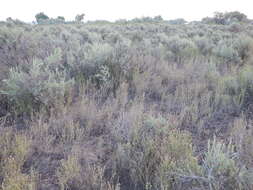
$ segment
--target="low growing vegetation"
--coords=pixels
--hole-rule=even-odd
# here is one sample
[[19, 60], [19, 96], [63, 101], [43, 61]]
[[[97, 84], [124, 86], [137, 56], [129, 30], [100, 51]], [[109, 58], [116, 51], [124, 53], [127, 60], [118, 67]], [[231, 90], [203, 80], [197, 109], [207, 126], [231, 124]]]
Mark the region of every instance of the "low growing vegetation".
[[105, 21], [83, 22], [84, 14], [77, 15], [74, 21], [68, 22], [61, 16], [52, 19], [43, 13], [37, 13], [35, 24], [28, 24], [10, 18], [0, 24], [0, 190], [181, 190], [249, 190], [253, 189], [253, 54], [253, 22], [244, 14], [237, 12], [228, 13], [217, 13], [211, 18], [205, 18], [201, 21], [188, 23], [183, 19], [167, 21], [158, 16], [153, 18], [148, 17], [129, 20], [119, 20], [113, 23]]

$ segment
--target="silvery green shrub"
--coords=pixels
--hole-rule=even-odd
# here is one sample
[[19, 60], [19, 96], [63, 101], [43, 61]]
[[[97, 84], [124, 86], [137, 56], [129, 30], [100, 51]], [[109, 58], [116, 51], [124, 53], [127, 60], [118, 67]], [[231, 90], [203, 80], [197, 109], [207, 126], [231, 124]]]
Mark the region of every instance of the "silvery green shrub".
[[235, 151], [235, 147], [231, 142], [227, 145], [223, 143], [218, 141], [214, 137], [214, 140], [208, 142], [208, 149], [205, 156], [202, 167], [203, 169], [203, 173], [207, 180], [208, 185], [210, 189], [247, 189], [251, 189], [253, 173], [244, 166], [238, 159], [238, 155]]
[[246, 66], [244, 66], [239, 73], [237, 77], [238, 79], [237, 78], [240, 87], [240, 91], [242, 104], [243, 108], [245, 108], [249, 107], [252, 102], [253, 90], [253, 67], [250, 65]]
[[190, 167], [182, 168], [178, 167], [177, 171], [175, 173], [181, 183], [186, 183], [189, 187], [194, 186], [202, 189], [215, 190], [232, 190], [236, 189], [241, 190], [249, 190], [252, 188], [252, 184], [253, 174], [251, 170], [246, 168], [238, 159], [238, 154], [235, 150], [235, 146], [231, 142], [227, 144], [220, 142], [215, 138], [212, 141], [208, 140], [207, 152], [205, 153], [205, 157], [198, 173], [196, 173]]
[[234, 43], [234, 47], [238, 53], [238, 55], [242, 61], [245, 61], [250, 57], [251, 51], [253, 47], [253, 39], [250, 37], [246, 35], [242, 35], [238, 37]]
[[70, 75], [78, 81], [89, 80], [94, 76], [99, 73], [99, 69], [104, 65], [105, 65], [110, 61], [112, 54], [113, 49], [109, 44], [103, 43], [105, 44], [99, 43], [95, 43], [93, 44], [87, 44], [80, 46], [79, 47], [76, 43], [76, 51], [71, 51], [67, 52], [67, 64], [70, 71]]
[[167, 46], [168, 50], [172, 52], [174, 56], [174, 61], [178, 62], [176, 63], [181, 63], [187, 59], [187, 58], [194, 57], [196, 53], [197, 49], [196, 45], [190, 40], [185, 38], [181, 38], [178, 36], [174, 36], [170, 38], [169, 39], [167, 42]]
[[44, 61], [35, 58], [28, 68], [24, 69], [20, 67], [14, 67], [10, 69], [9, 77], [3, 81], [4, 85], [4, 89], [1, 93], [6, 95], [13, 104], [17, 107], [19, 111], [28, 112], [32, 110], [32, 108], [38, 109], [42, 107], [40, 106], [50, 107], [60, 100], [62, 100], [67, 93], [73, 84], [73, 80], [69, 78], [67, 73], [59, 64], [60, 55], [60, 51], [56, 51]]
[[222, 62], [227, 64], [230, 63], [238, 63], [240, 60], [238, 56], [238, 53], [231, 42], [225, 43], [227, 42], [221, 41], [220, 42], [213, 50], [213, 54]]
[[202, 36], [204, 37], [197, 37], [195, 38], [195, 42], [199, 50], [202, 55], [206, 56], [210, 55], [212, 50], [213, 46], [212, 42], [206, 37]]

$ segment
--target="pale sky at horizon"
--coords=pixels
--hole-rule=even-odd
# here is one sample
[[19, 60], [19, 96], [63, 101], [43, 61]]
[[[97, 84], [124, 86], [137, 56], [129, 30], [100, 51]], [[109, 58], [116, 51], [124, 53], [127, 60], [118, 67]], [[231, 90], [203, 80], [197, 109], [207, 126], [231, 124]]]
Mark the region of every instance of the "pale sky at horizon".
[[85, 13], [85, 20], [105, 20], [114, 21], [120, 19], [130, 19], [138, 17], [149, 16], [154, 17], [152, 16], [160, 15], [167, 20], [179, 18], [183, 18], [188, 21], [196, 20], [200, 20], [204, 17], [208, 16], [212, 16], [215, 11], [223, 12], [230, 11], [239, 11], [245, 14], [252, 19], [253, 17], [253, 0], [173, 0], [129, 0], [125, 1], [119, 0], [91, 0], [93, 1], [85, 0], [70, 0], [72, 1], [55, 0], [2, 0], [0, 8], [0, 20], [5, 20], [9, 17], [16, 18], [26, 22], [30, 22], [35, 20], [34, 15], [42, 11], [50, 17], [54, 18], [58, 16], [64, 16], [68, 20], [74, 20], [76, 14]]

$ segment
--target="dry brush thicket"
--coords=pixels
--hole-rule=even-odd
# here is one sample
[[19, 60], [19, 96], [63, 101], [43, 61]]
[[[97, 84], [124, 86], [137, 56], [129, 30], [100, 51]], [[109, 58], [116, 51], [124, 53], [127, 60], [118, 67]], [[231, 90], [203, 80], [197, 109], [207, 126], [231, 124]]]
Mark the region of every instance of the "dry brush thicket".
[[199, 22], [186, 23], [183, 19], [164, 21], [161, 17], [136, 19], [130, 21], [120, 20], [113, 23], [102, 21], [84, 23], [80, 22], [54, 22], [30, 25], [11, 19], [0, 23], [0, 190], [181, 190], [251, 190], [253, 186], [253, 128], [252, 124], [253, 102], [253, 24], [246, 16], [237, 12], [223, 14], [218, 13], [212, 18], [206, 18]]

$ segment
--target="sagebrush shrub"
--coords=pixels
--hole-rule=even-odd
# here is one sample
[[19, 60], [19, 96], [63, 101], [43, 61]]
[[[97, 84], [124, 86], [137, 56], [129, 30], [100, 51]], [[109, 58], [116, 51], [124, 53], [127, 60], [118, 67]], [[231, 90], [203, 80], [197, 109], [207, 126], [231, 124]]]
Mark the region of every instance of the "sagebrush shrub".
[[231, 42], [225, 42], [221, 41], [213, 50], [213, 54], [224, 63], [227, 64], [238, 63], [240, 60], [238, 56], [238, 53]]
[[241, 36], [237, 39], [236, 40], [234, 44], [234, 47], [238, 53], [239, 58], [240, 56], [241, 62], [242, 60], [245, 64], [245, 60], [246, 62], [250, 57], [250, 53], [252, 52], [253, 48], [253, 39], [250, 37], [246, 35], [243, 35]]
[[203, 174], [207, 177], [208, 181], [209, 188], [217, 189], [251, 189], [252, 181], [253, 176], [251, 171], [247, 169], [244, 165], [240, 164], [237, 159], [239, 157], [235, 151], [235, 147], [230, 142], [227, 146], [224, 143], [218, 142], [215, 137], [212, 143], [210, 140], [208, 144], [208, 149], [204, 159], [202, 169], [203, 167]]
[[103, 71], [100, 70], [103, 69], [101, 68], [106, 69], [107, 65], [110, 61], [112, 54], [113, 49], [109, 44], [95, 43], [96, 44], [89, 45], [85, 45], [80, 48], [78, 57], [74, 58], [70, 64], [69, 62], [69, 65], [72, 71], [72, 76], [76, 78], [77, 81], [83, 81], [92, 80], [98, 83], [98, 85], [100, 84], [101, 80], [100, 76], [103, 75]]
[[172, 52], [174, 57], [174, 61], [175, 61], [180, 64], [188, 58], [196, 56], [195, 55], [197, 50], [196, 46], [192, 41], [185, 38], [181, 38], [177, 36], [176, 36], [168, 39], [167, 44], [167, 48]]
[[181, 170], [179, 165], [176, 175], [180, 183], [186, 183], [192, 186], [196, 186], [203, 189], [216, 190], [225, 189], [223, 190], [243, 189], [247, 190], [251, 189], [252, 185], [252, 179], [253, 175], [252, 171], [248, 169], [242, 164], [241, 164], [237, 153], [234, 146], [231, 142], [227, 145], [218, 141], [215, 137], [214, 140], [208, 142], [207, 152], [205, 153], [205, 157], [201, 166], [198, 166], [198, 173], [192, 169], [192, 166], [188, 167], [188, 170]]
[[181, 169], [186, 171], [190, 168], [195, 171], [199, 169], [197, 160], [193, 155], [193, 149], [190, 136], [188, 133], [175, 130], [173, 124], [161, 116], [157, 117], [148, 115], [143, 117], [143, 124], [133, 130], [127, 143], [120, 143], [116, 152], [116, 163], [117, 167], [116, 171], [121, 175], [129, 175], [131, 179], [134, 189], [169, 189], [177, 186], [178, 181], [175, 181], [175, 174], [178, 168], [181, 167]]
[[238, 75], [238, 82], [240, 87], [241, 99], [243, 108], [248, 108], [252, 101], [253, 87], [252, 83], [253, 81], [253, 67], [249, 65], [248, 66], [244, 66], [241, 70]]
[[71, 88], [73, 84], [73, 79], [69, 78], [66, 71], [61, 68], [61, 65], [55, 60], [53, 56], [50, 56], [45, 62], [36, 58], [31, 65], [26, 69], [22, 69], [21, 67], [17, 67], [11, 68], [8, 79], [4, 80], [4, 89], [1, 93], [6, 95], [9, 99], [19, 111], [23, 111], [28, 112], [34, 108], [39, 109], [41, 105], [48, 107], [53, 106], [58, 101], [63, 100], [65, 96]]
[[213, 45], [211, 41], [205, 36], [203, 37], [199, 37], [195, 38], [195, 42], [198, 48], [202, 55], [206, 56], [210, 56], [210, 55], [212, 51]]

